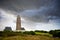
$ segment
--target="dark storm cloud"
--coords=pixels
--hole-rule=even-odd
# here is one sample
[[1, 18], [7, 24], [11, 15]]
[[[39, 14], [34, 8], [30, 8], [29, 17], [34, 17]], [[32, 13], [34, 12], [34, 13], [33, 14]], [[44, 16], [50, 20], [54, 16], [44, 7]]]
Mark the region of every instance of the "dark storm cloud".
[[[1, 8], [5, 10], [13, 11], [18, 12], [13, 14], [19, 14], [26, 19], [31, 20], [29, 21], [40, 22], [48, 22], [50, 18], [51, 19], [52, 19], [53, 16], [53, 18], [54, 19], [53, 15], [54, 16], [57, 17], [59, 17], [60, 19], [60, 8], [59, 10], [60, 6], [60, 0], [0, 0], [0, 8]], [[51, 16], [52, 17], [50, 17], [50, 16]]]
[[53, 5], [55, 4], [55, 8], [48, 14], [52, 16], [56, 16], [60, 17], [60, 0], [56, 0], [56, 1]]

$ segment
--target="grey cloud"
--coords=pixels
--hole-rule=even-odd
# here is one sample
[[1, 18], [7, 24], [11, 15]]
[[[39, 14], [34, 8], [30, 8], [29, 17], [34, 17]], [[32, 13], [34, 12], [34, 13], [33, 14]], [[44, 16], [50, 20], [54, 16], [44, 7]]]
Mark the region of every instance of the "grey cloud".
[[11, 11], [13, 11], [18, 12], [13, 14], [19, 14], [24, 18], [27, 20], [37, 22], [48, 22], [50, 18], [47, 17], [52, 16], [50, 17], [55, 16], [60, 17], [60, 8], [59, 10], [60, 6], [59, 8], [60, 4], [60, 0], [0, 0], [0, 8]]
[[0, 0], [0, 6], [1, 4], [0, 8], [1, 7], [11, 10], [18, 11], [26, 9], [37, 9], [38, 7], [38, 9], [42, 6], [49, 6], [50, 4], [50, 6], [54, 4], [54, 5], [57, 4], [56, 0]]

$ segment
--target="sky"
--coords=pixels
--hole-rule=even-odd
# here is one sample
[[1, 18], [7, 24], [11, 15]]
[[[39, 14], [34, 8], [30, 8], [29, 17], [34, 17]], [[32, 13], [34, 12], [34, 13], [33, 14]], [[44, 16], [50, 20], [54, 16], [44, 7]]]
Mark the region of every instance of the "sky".
[[10, 27], [13, 29], [11, 30], [16, 30], [16, 21], [17, 15], [20, 15], [21, 19], [21, 25], [23, 26], [20, 26], [25, 28], [25, 30], [43, 30], [47, 31], [51, 30], [60, 29], [60, 0], [0, 0], [0, 31], [5, 29], [5, 27]]

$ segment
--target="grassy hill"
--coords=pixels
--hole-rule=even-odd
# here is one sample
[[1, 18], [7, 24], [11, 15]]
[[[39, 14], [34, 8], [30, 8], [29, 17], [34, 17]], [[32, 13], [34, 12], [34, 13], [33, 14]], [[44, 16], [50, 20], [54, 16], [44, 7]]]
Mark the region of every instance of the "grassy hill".
[[19, 35], [17, 36], [6, 37], [0, 37], [0, 40], [60, 40], [60, 38], [55, 38], [46, 36], [40, 35]]
[[39, 31], [41, 32], [35, 31], [31, 31], [19, 32], [7, 31], [1, 31], [0, 34], [0, 40], [60, 40], [60, 38], [56, 37], [54, 37], [50, 34], [47, 32], [43, 32]]

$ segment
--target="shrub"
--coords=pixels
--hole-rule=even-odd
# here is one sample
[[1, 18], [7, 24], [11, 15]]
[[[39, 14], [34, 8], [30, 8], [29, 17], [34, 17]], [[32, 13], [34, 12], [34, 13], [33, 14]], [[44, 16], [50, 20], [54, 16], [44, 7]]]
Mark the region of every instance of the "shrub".
[[54, 36], [52, 37], [60, 37], [60, 30], [52, 30], [48, 32]]
[[31, 31], [30, 32], [31, 35], [35, 35], [35, 32]]
[[45, 31], [41, 30], [42, 31], [38, 30], [35, 30], [35, 32], [47, 33], [49, 32]]
[[30, 34], [29, 31], [25, 31], [25, 32], [22, 33], [24, 34]]
[[35, 32], [31, 31], [26, 31], [22, 33], [25, 34], [35, 35]]

